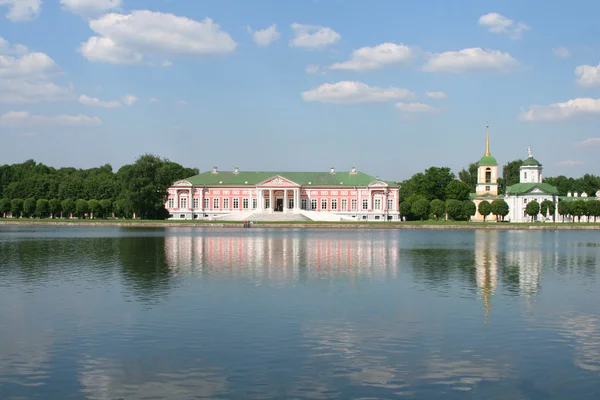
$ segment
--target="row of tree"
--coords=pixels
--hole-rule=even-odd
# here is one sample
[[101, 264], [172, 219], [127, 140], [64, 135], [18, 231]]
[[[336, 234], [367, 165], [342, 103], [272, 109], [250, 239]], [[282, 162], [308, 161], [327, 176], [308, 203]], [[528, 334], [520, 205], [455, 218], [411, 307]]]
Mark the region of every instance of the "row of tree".
[[7, 165], [0, 166], [0, 216], [10, 213], [14, 216], [34, 217], [61, 216], [72, 216], [82, 217], [91, 214], [100, 219], [114, 214], [121, 218], [129, 218], [135, 214], [137, 218], [150, 219], [165, 218], [164, 199], [167, 194], [167, 189], [174, 181], [198, 174], [198, 169], [184, 167], [179, 164], [153, 155], [148, 154], [140, 156], [133, 164], [124, 165], [115, 173], [109, 164], [96, 168], [87, 169], [61, 168], [57, 169], [29, 160], [21, 164]]

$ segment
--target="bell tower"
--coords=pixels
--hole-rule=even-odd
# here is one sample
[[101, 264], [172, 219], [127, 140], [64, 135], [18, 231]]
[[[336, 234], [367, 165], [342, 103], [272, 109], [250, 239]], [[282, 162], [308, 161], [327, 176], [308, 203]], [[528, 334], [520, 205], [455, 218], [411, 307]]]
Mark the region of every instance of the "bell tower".
[[489, 124], [486, 127], [486, 144], [484, 156], [478, 161], [478, 173], [476, 191], [477, 195], [487, 195], [498, 196], [498, 165], [496, 159], [492, 156], [490, 151], [489, 130]]

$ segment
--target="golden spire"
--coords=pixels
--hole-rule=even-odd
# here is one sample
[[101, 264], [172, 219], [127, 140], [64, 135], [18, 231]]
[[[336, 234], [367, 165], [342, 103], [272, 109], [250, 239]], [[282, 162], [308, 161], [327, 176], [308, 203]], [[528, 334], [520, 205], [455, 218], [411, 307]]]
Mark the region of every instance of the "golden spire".
[[489, 140], [489, 124], [486, 124], [486, 147], [485, 156], [489, 156], [491, 155], [490, 151]]

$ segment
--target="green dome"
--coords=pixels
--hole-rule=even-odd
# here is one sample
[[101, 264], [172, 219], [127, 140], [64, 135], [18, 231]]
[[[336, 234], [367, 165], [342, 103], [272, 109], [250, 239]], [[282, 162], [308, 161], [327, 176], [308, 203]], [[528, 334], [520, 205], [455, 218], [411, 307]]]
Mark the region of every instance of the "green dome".
[[484, 156], [480, 159], [478, 164], [481, 165], [491, 165], [496, 166], [497, 164], [497, 163], [496, 159], [492, 156], [491, 155], [489, 156]]
[[522, 165], [525, 166], [541, 166], [541, 164], [540, 162], [533, 158], [529, 158], [525, 160]]

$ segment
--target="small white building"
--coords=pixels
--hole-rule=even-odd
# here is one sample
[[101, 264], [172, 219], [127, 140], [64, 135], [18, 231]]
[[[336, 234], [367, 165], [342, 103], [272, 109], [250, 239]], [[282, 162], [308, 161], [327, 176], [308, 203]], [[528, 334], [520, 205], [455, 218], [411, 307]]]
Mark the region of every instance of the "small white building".
[[529, 157], [525, 160], [520, 168], [520, 182], [506, 188], [504, 199], [509, 204], [509, 213], [508, 218], [510, 222], [530, 222], [531, 218], [526, 212], [527, 204], [532, 201], [537, 201], [540, 205], [545, 200], [551, 201], [554, 205], [554, 216], [550, 214], [546, 215], [539, 214], [534, 220], [541, 221], [558, 221], [558, 192], [557, 188], [549, 184], [543, 182], [542, 165], [540, 162], [533, 158], [531, 148], [528, 148]]

